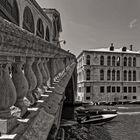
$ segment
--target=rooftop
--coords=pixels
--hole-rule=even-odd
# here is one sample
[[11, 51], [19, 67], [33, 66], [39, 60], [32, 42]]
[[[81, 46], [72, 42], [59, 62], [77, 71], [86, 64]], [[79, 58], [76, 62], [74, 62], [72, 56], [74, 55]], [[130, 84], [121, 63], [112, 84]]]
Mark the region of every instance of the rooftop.
[[102, 48], [94, 49], [84, 50], [87, 51], [91, 51], [104, 52], [113, 52], [126, 53], [132, 53], [137, 54], [135, 53], [140, 54], [140, 49], [139, 51], [135, 51], [127, 49], [125, 50], [127, 51], [123, 51], [122, 48], [114, 48], [114, 50], [110, 50], [110, 47], [106, 48]]

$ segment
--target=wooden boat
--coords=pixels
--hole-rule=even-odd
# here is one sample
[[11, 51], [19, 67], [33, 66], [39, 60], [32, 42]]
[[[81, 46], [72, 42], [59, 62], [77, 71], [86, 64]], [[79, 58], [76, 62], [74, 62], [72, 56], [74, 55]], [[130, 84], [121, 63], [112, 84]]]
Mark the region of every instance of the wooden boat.
[[110, 121], [116, 117], [117, 117], [117, 114], [105, 114], [101, 115], [96, 115], [90, 116], [86, 116], [79, 118], [81, 117], [77, 118], [78, 123], [83, 124], [100, 124], [105, 123], [109, 121]]

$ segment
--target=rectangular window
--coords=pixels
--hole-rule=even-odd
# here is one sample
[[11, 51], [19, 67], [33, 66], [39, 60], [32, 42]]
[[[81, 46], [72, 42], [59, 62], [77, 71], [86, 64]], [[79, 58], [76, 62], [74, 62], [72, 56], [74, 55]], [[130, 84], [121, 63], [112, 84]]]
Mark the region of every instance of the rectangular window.
[[110, 93], [111, 91], [111, 86], [107, 86], [107, 93]]
[[115, 91], [115, 86], [112, 86], [112, 93], [116, 92]]
[[90, 97], [86, 97], [86, 100], [90, 100]]
[[135, 96], [133, 96], [133, 99], [137, 99], [137, 97]]
[[80, 86], [78, 91], [81, 92], [81, 88]]
[[133, 93], [136, 93], [136, 87], [133, 87]]
[[132, 92], [132, 88], [130, 87], [128, 87], [128, 92], [131, 93]]
[[121, 87], [117, 86], [117, 93], [120, 93], [120, 88]]
[[125, 87], [123, 89], [125, 94], [126, 92], [127, 94], [127, 87]]
[[127, 96], [124, 96], [123, 99], [127, 99]]
[[100, 89], [100, 93], [104, 93], [104, 86], [101, 86]]
[[88, 86], [86, 88], [86, 93], [90, 93], [91, 92], [91, 88], [92, 87]]

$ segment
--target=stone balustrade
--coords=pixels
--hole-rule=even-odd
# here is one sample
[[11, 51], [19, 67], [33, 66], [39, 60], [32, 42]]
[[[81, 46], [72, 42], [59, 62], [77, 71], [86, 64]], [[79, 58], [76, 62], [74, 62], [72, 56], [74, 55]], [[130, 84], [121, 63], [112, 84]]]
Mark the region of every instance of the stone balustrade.
[[[48, 134], [54, 122], [56, 113], [59, 117], [61, 112], [57, 113], [58, 109], [58, 104], [63, 98], [63, 94], [66, 86], [75, 66], [74, 62], [75, 60], [75, 56], [68, 52], [56, 46], [55, 45], [35, 36], [24, 30], [0, 18], [0, 126], [0, 133], [10, 133], [11, 131], [17, 124], [21, 127], [23, 126], [17, 120], [18, 117], [22, 118], [28, 116], [29, 113], [28, 108], [36, 104], [39, 99], [48, 92], [51, 87], [54, 86], [53, 93], [48, 98], [43, 101], [44, 103], [37, 106], [41, 108], [37, 113], [42, 116], [44, 113], [44, 122], [42, 123], [48, 122], [48, 127], [46, 129]], [[19, 116], [13, 117], [10, 108], [13, 106], [18, 107], [21, 111]], [[41, 140], [45, 139], [49, 135], [46, 134]], [[50, 118], [50, 123], [48, 121], [45, 122], [45, 116], [46, 119]], [[3, 126], [3, 120], [8, 122]], [[27, 132], [23, 134], [25, 138]], [[58, 81], [58, 84], [54, 84], [54, 83]], [[22, 133], [19, 128], [19, 133]], [[6, 129], [1, 128], [5, 127], [6, 124]], [[35, 139], [34, 137], [30, 139]], [[55, 107], [55, 109], [51, 108]], [[61, 108], [62, 111], [62, 105]], [[17, 130], [14, 131], [17, 132]]]

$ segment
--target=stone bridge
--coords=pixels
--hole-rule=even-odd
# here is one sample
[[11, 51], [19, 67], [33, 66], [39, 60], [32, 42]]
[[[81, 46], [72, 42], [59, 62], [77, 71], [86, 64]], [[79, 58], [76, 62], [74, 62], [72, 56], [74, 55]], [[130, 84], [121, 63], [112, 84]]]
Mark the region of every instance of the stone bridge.
[[[68, 51], [62, 49], [60, 44], [59, 35], [62, 30], [60, 15], [58, 11], [54, 9], [43, 9], [39, 6], [35, 0], [0, 0], [0, 132], [1, 134], [0, 139], [8, 139], [8, 136], [11, 136], [11, 139], [18, 140], [44, 140], [48, 139], [50, 140], [55, 138], [58, 132], [60, 126], [61, 116], [65, 117], [66, 108], [73, 104], [76, 93], [77, 74], [76, 67], [76, 59], [74, 55]], [[67, 116], [70, 118], [71, 116]]]

